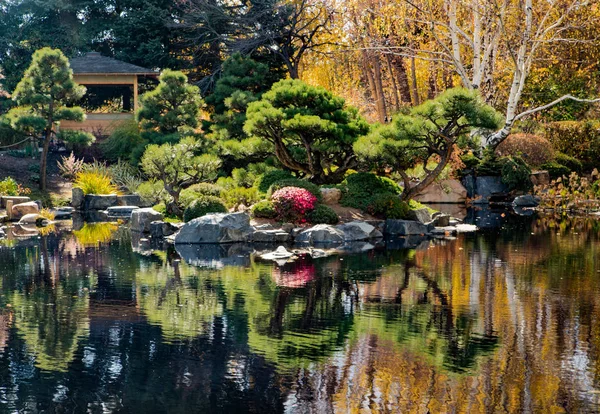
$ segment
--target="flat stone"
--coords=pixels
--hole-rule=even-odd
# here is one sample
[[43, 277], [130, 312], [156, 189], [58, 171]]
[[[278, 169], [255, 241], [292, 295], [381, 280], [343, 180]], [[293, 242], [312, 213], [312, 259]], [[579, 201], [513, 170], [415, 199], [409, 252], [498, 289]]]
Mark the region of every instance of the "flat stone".
[[0, 205], [5, 208], [6, 208], [6, 202], [9, 201], [13, 201], [13, 205], [15, 205], [25, 203], [31, 201], [30, 197], [22, 196], [2, 196], [0, 199]]
[[106, 210], [110, 207], [117, 205], [117, 197], [116, 193], [111, 195], [86, 195], [84, 205], [85, 210]]
[[360, 241], [383, 237], [383, 235], [377, 228], [372, 225], [365, 222], [359, 221], [354, 221], [352, 222], [346, 223], [336, 226], [340, 230], [343, 232], [345, 241]]
[[117, 196], [117, 206], [130, 206], [145, 207], [144, 203], [139, 195], [135, 194], [131, 195], [121, 195]]
[[450, 216], [446, 214], [440, 213], [433, 216], [432, 224], [436, 227], [445, 227], [450, 226]]
[[468, 224], [458, 224], [455, 226], [458, 233], [474, 232], [478, 230], [478, 228], [476, 225]]
[[250, 225], [250, 216], [246, 213], [216, 213], [206, 215], [192, 220], [185, 224], [176, 236], [175, 241], [176, 244], [193, 244], [216, 243], [226, 243], [243, 242], [248, 241], [254, 230]]
[[11, 212], [11, 218], [14, 220], [20, 219], [22, 217], [28, 214], [39, 214], [40, 209], [37, 203], [31, 201], [29, 202], [13, 205]]
[[72, 215], [75, 210], [73, 207], [59, 207], [52, 210], [52, 212], [55, 216], [55, 220], [64, 220], [72, 218]]
[[156, 211], [151, 208], [139, 208], [132, 211], [131, 217], [131, 221], [130, 226], [132, 231], [143, 233], [149, 233], [151, 229], [151, 223], [157, 221], [163, 220], [163, 215]]
[[404, 220], [388, 219], [386, 221], [384, 233], [387, 236], [397, 236], [420, 235], [424, 235], [428, 234], [433, 227], [432, 225], [427, 225], [416, 221], [408, 220]]
[[109, 207], [106, 211], [110, 219], [111, 218], [131, 218], [133, 212], [141, 208], [137, 206], [112, 206], [114, 207]]
[[295, 240], [296, 242], [307, 243], [341, 243], [345, 241], [345, 236], [343, 231], [333, 226], [325, 224], [320, 224], [304, 230], [298, 234]]
[[252, 233], [249, 239], [253, 242], [264, 243], [284, 243], [289, 241], [291, 237], [290, 233], [277, 229], [272, 230], [258, 230]]

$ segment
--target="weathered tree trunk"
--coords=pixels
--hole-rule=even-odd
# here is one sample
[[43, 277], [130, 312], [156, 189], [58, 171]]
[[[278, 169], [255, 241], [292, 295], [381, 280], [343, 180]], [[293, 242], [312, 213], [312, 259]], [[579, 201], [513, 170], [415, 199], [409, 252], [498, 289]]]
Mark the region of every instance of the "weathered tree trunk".
[[387, 118], [387, 108], [385, 96], [383, 88], [381, 69], [380, 61], [378, 56], [372, 53], [371, 58], [373, 64], [374, 74], [374, 78], [376, 90], [376, 102], [379, 122], [384, 123]]
[[400, 103], [398, 86], [396, 81], [396, 77], [395, 77], [390, 55], [388, 54], [386, 57], [387, 66], [392, 84], [393, 90], [393, 95], [394, 101], [395, 111], [398, 111], [400, 108]]
[[428, 186], [432, 184], [442, 172], [447, 165], [450, 160], [455, 146], [451, 145], [442, 156], [440, 161], [436, 167], [422, 180], [417, 184], [411, 187], [405, 174], [403, 174], [404, 184], [404, 189], [401, 196], [402, 200], [408, 201], [425, 190]]
[[437, 95], [438, 91], [437, 84], [437, 64], [436, 66], [433, 62], [430, 66], [429, 70], [428, 79], [428, 99], [434, 99]]
[[417, 79], [416, 72], [416, 62], [414, 57], [411, 57], [411, 75], [412, 83], [411, 87], [412, 101], [415, 106], [420, 104], [420, 99], [418, 91]]
[[408, 76], [403, 57], [399, 56], [395, 56], [392, 61], [398, 75], [398, 82], [399, 86], [400, 98], [403, 103], [410, 104], [412, 101], [411, 93], [411, 89]]

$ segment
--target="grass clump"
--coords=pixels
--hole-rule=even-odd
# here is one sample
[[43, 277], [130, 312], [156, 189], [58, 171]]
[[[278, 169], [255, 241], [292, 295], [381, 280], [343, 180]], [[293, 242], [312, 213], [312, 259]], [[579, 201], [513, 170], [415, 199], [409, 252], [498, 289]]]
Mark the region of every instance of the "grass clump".
[[96, 195], [121, 194], [117, 187], [113, 184], [109, 175], [99, 171], [82, 171], [77, 174], [73, 187], [82, 189], [84, 195], [94, 194]]

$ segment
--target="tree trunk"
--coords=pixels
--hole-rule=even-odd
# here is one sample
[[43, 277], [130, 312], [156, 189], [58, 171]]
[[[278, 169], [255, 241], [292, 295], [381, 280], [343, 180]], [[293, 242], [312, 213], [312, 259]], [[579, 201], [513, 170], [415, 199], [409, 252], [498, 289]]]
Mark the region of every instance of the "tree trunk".
[[415, 106], [420, 104], [420, 100], [418, 90], [416, 71], [416, 62], [414, 57], [411, 57], [411, 71], [412, 85], [411, 91], [412, 97], [412, 101]]
[[376, 100], [379, 122], [385, 123], [387, 117], [387, 113], [386, 102], [383, 87], [380, 61], [378, 56], [373, 54], [371, 58], [373, 65], [374, 73], [374, 77], [376, 92]]
[[400, 103], [398, 86], [394, 74], [393, 66], [392, 64], [390, 55], [386, 55], [386, 60], [389, 73], [393, 88], [393, 95], [395, 106], [395, 111], [399, 111], [400, 107]]
[[[46, 128], [43, 149], [40, 161], [40, 190], [44, 193], [47, 189], [47, 160], [49, 152], [49, 147], [52, 136], [52, 132], [51, 128]], [[34, 146], [34, 150], [36, 149]]]
[[396, 69], [398, 76], [398, 82], [399, 86], [400, 98], [403, 103], [409, 104], [412, 102], [411, 91], [409, 80], [406, 68], [404, 64], [404, 60], [402, 56], [395, 56], [392, 61], [393, 64]]
[[402, 200], [407, 201], [411, 199], [415, 196], [419, 194], [435, 181], [442, 172], [447, 165], [451, 158], [454, 149], [454, 145], [449, 145], [449, 147], [443, 155], [440, 161], [436, 167], [422, 180], [414, 186], [407, 185], [405, 179], [405, 187], [403, 191], [401, 196]]

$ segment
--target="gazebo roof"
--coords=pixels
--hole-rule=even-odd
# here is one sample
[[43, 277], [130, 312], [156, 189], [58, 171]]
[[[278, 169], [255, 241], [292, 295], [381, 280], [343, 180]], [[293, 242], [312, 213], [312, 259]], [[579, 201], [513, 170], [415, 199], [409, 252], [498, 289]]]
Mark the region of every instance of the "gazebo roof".
[[111, 74], [120, 75], [124, 74], [137, 75], [157, 75], [159, 74], [155, 71], [125, 62], [104, 56], [97, 52], [89, 52], [84, 56], [71, 59], [70, 64], [74, 74], [92, 74], [107, 75]]

